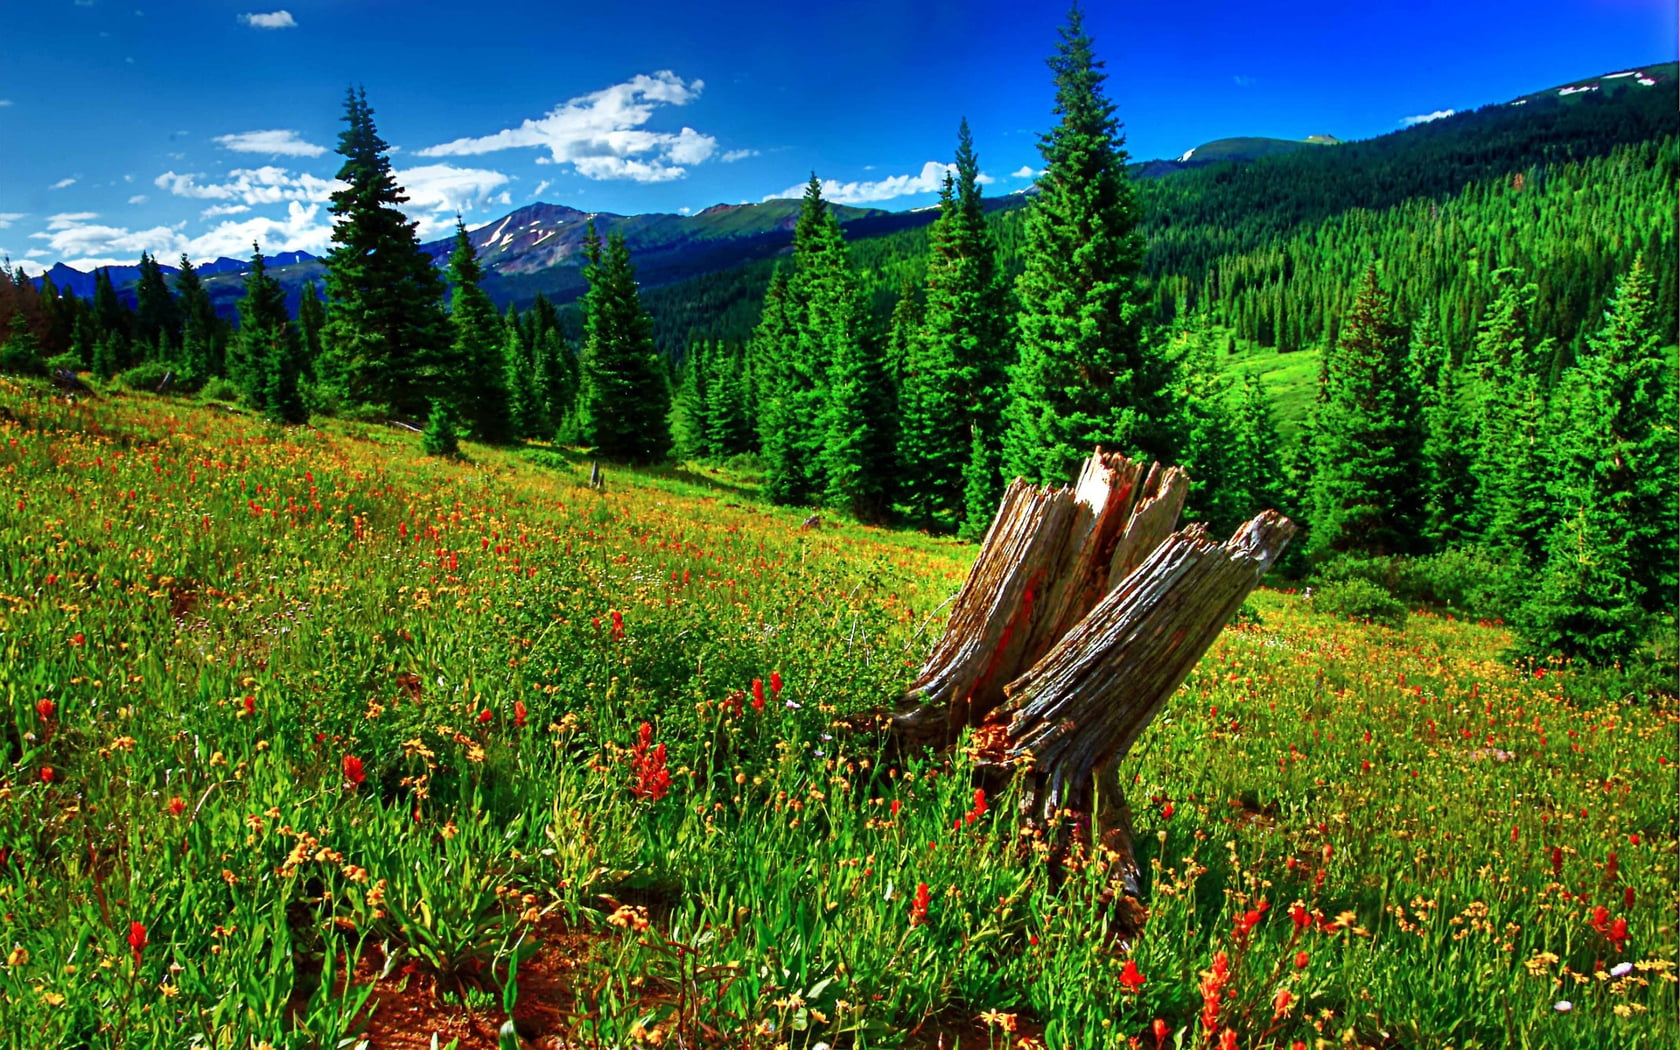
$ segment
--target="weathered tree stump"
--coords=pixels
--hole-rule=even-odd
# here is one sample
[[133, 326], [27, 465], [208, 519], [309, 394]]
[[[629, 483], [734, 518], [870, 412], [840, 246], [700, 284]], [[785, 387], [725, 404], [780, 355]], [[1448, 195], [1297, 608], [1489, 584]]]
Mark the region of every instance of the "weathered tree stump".
[[[1132, 865], [1129, 815], [1115, 769], [1168, 697], [1175, 691], [1287, 544], [1296, 526], [1274, 511], [1264, 511], [1223, 544], [1211, 541], [1200, 524], [1174, 531], [1189, 483], [1182, 470], [1143, 464], [1097, 449], [1072, 488], [1044, 488], [1018, 480], [1009, 487], [937, 645], [894, 715], [892, 726], [902, 746], [945, 748], [967, 727], [975, 728], [981, 772], [1000, 777], [1025, 769], [1024, 815], [1043, 826], [1067, 810], [1091, 819], [1091, 833]], [[1126, 880], [1136, 892], [1135, 865]]]

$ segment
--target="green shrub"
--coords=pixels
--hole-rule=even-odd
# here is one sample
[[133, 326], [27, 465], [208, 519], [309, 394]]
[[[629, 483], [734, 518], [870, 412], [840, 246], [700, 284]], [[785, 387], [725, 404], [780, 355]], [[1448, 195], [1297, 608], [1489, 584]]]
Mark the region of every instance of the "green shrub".
[[63, 371], [74, 373], [82, 371], [84, 367], [79, 356], [74, 353], [62, 353], [47, 359], [43, 364], [44, 371], [50, 375]]
[[1321, 586], [1358, 580], [1373, 585], [1410, 606], [1426, 605], [1451, 609], [1476, 619], [1509, 618], [1510, 610], [1504, 608], [1500, 595], [1510, 590], [1509, 568], [1479, 547], [1468, 546], [1421, 557], [1340, 554], [1318, 566], [1312, 582]]
[[1407, 606], [1378, 584], [1364, 578], [1350, 578], [1341, 581], [1329, 582], [1314, 588], [1310, 601], [1314, 611], [1347, 618], [1361, 619], [1399, 629], [1404, 627], [1408, 616]]
[[173, 363], [160, 361], [148, 361], [134, 366], [118, 374], [115, 379], [119, 385], [131, 390], [161, 393], [180, 392], [180, 371]]
[[429, 419], [422, 436], [422, 449], [426, 454], [434, 456], [454, 456], [459, 455], [458, 432], [452, 411], [442, 402], [434, 401]]
[[27, 326], [22, 326], [13, 336], [0, 346], [0, 373], [25, 374], [41, 374], [44, 370], [44, 364], [41, 358], [38, 344], [28, 330]]
[[225, 377], [216, 376], [209, 379], [200, 390], [201, 399], [209, 401], [236, 402], [240, 399], [239, 386]]

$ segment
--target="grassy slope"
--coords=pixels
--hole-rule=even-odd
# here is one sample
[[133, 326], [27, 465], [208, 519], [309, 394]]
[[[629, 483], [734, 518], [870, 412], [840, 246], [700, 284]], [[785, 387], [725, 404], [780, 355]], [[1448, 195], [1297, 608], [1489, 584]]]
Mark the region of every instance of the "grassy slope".
[[[1018, 840], [1007, 797], [978, 814], [963, 771], [917, 763], [883, 772], [873, 737], [834, 724], [893, 697], [932, 642], [928, 622], [958, 585], [972, 550], [947, 541], [854, 527], [799, 530], [800, 513], [763, 507], [722, 478], [608, 469], [605, 491], [590, 491], [574, 456], [471, 448], [463, 464], [422, 459], [409, 435], [344, 425], [283, 433], [220, 411], [135, 395], [68, 407], [0, 378], [0, 639], [5, 766], [0, 767], [0, 1003], [34, 1047], [332, 1045], [361, 1004], [319, 968], [344, 953], [457, 972], [491, 1034], [508, 954], [523, 955], [515, 1016], [625, 1046], [642, 1030], [705, 1022], [736, 1046], [845, 1040], [877, 1047], [996, 1009], [1049, 1045], [1119, 1046], [1158, 1019], [1200, 1046], [1198, 977], [1223, 952], [1233, 976], [1216, 1018], [1250, 1047], [1324, 1038], [1346, 1045], [1628, 1047], [1671, 1045], [1675, 1037], [1672, 786], [1676, 717], [1668, 706], [1564, 698], [1570, 674], [1522, 675], [1497, 662], [1505, 631], [1419, 615], [1404, 633], [1320, 618], [1294, 595], [1257, 594], [1262, 625], [1227, 631], [1126, 760], [1153, 915], [1130, 955], [1145, 983], [1123, 985], [1105, 860], [1074, 867], [1057, 887]], [[633, 750], [641, 723], [667, 751], [668, 798], [635, 797], [654, 777], [653, 748]], [[747, 690], [776, 670], [786, 688], [757, 712]], [[1638, 963], [1626, 977], [1584, 977], [1621, 959]], [[912, 923], [912, 896], [928, 884], [926, 922]], [[574, 945], [568, 971], [551, 966], [557, 943]], [[1278, 989], [1295, 997], [1274, 1021]], [[381, 1007], [375, 1031], [401, 1022]]]

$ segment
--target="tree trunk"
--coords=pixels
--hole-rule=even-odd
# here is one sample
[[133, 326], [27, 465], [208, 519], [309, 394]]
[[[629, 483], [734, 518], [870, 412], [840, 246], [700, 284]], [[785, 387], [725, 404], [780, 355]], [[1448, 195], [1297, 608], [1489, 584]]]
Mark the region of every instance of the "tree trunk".
[[[1091, 833], [1131, 865], [1130, 820], [1117, 775], [1118, 764], [1286, 546], [1296, 526], [1274, 511], [1262, 512], [1223, 544], [1210, 540], [1200, 524], [1173, 532], [1189, 482], [1181, 469], [1142, 464], [1096, 450], [1073, 488], [1040, 488], [1018, 480], [1009, 487], [941, 638], [893, 718], [894, 730], [904, 746], [949, 747], [966, 727], [974, 727], [981, 771], [1000, 778], [1025, 769], [1024, 813], [1042, 826], [1067, 809], [1092, 819]], [[1136, 893], [1135, 865], [1126, 881]]]

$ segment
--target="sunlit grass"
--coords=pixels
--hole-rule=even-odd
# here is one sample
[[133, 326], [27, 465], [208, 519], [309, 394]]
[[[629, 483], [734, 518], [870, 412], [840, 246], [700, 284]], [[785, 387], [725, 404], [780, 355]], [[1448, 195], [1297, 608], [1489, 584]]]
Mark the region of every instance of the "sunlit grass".
[[801, 530], [806, 513], [767, 507], [729, 476], [608, 469], [602, 491], [587, 487], [588, 463], [563, 453], [469, 448], [466, 462], [424, 460], [412, 435], [340, 424], [282, 433], [228, 413], [139, 396], [66, 407], [36, 388], [1, 379], [0, 668], [7, 752], [0, 773], [0, 998], [8, 1028], [39, 1046], [330, 1047], [365, 1019], [366, 986], [341, 979], [359, 957], [488, 1010], [555, 924], [591, 935], [564, 1010], [572, 1039], [621, 1046], [719, 1033], [718, 1045], [896, 1045], [915, 1027], [986, 1016], [999, 1046], [1009, 1024], [1051, 1046], [1084, 1046], [1165, 1045], [1314, 1046], [1660, 1046], [1674, 1041], [1674, 711], [1663, 703], [1569, 701], [1565, 668], [1524, 675], [1499, 661], [1503, 631], [1414, 613], [1404, 633], [1316, 616], [1290, 594], [1257, 594], [1261, 623], [1225, 633], [1126, 762], [1152, 915], [1135, 946], [1111, 936], [1125, 914], [1106, 858], [1085, 858], [1054, 877], [1006, 797], [978, 801], [959, 758], [883, 763], [877, 735], [837, 723], [894, 700], [929, 647], [973, 550], [945, 540], [834, 523]]

